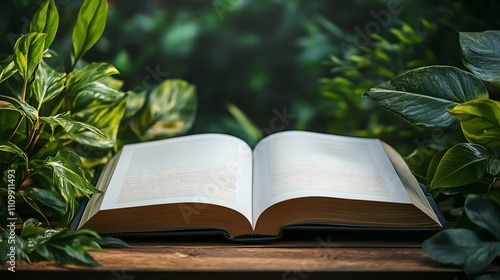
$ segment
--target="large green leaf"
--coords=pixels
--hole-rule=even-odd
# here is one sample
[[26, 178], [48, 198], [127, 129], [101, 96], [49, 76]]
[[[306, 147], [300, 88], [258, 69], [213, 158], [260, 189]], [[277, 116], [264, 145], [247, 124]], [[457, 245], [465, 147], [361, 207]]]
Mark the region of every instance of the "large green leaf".
[[482, 198], [476, 195], [471, 195], [466, 199], [465, 206], [465, 210], [467, 215], [472, 222], [478, 226], [489, 231], [500, 241], [500, 207], [493, 200], [487, 199]]
[[44, 161], [43, 166], [50, 168], [53, 173], [53, 182], [59, 192], [66, 202], [66, 213], [60, 222], [64, 226], [73, 220], [76, 210], [77, 200], [77, 194], [81, 193], [88, 197], [92, 194], [102, 193], [85, 179], [85, 172], [83, 169], [81, 161], [79, 157], [76, 153], [69, 151], [63, 151], [58, 152], [55, 157], [49, 157]]
[[85, 122], [80, 122], [71, 117], [67, 111], [66, 113], [45, 117], [41, 117], [41, 121], [46, 123], [50, 125], [54, 134], [55, 127], [60, 126], [64, 129], [65, 133], [56, 137], [60, 139], [70, 139], [84, 145], [95, 146], [100, 147], [104, 141], [104, 143], [109, 141], [108, 137], [98, 128], [92, 125]]
[[472, 279], [480, 274], [484, 271], [497, 256], [500, 256], [500, 242], [484, 242], [474, 248], [466, 260], [464, 264], [464, 271], [470, 280]]
[[488, 153], [486, 149], [479, 145], [468, 143], [462, 143], [454, 146], [448, 150], [440, 161], [433, 179], [430, 185], [431, 189], [440, 188], [447, 188], [460, 186], [477, 181], [485, 174], [487, 166]]
[[469, 142], [479, 144], [488, 147], [500, 147], [500, 102], [489, 99], [482, 100], [474, 100], [458, 105], [448, 111], [460, 121], [463, 132]]
[[38, 110], [26, 102], [21, 101], [18, 99], [9, 96], [1, 95], [0, 96], [0, 110], [10, 110], [15, 111], [26, 117], [30, 120], [31, 123], [35, 124], [39, 123], [38, 122], [39, 117]]
[[82, 5], [78, 14], [77, 21], [72, 33], [73, 51], [73, 55], [72, 59], [73, 65], [96, 43], [102, 34], [105, 28], [108, 9], [108, 5], [107, 0], [85, 0]]
[[477, 235], [476, 233], [468, 229], [454, 229], [452, 230], [441, 231], [423, 242], [422, 247], [425, 252], [429, 254], [430, 258], [436, 261], [447, 264], [461, 265], [465, 263], [470, 253], [473, 252], [474, 248], [483, 242]]
[[197, 106], [195, 87], [183, 80], [167, 80], [163, 82], [148, 95], [145, 105], [141, 110], [131, 121], [131, 126], [134, 132], [140, 139], [144, 140], [159, 139], [181, 134], [186, 132], [191, 127], [194, 120]]
[[42, 33], [32, 32], [21, 36], [16, 42], [14, 48], [14, 62], [18, 71], [21, 75], [26, 82], [31, 76], [38, 65], [41, 61], [43, 56], [46, 34]]
[[114, 66], [107, 63], [101, 63], [95, 62], [84, 66], [81, 69], [77, 69], [71, 72], [68, 76], [68, 80], [67, 85], [70, 92], [76, 91], [96, 81], [100, 80], [104, 78], [112, 75], [119, 74], [118, 70]]
[[28, 163], [28, 157], [26, 153], [20, 148], [16, 145], [10, 142], [3, 140], [0, 139], [0, 151], [4, 152], [11, 153], [15, 154], [24, 160], [27, 165]]
[[45, 33], [47, 36], [45, 40], [44, 50], [48, 49], [55, 37], [57, 32], [59, 21], [59, 16], [57, 8], [53, 0], [45, 0], [45, 2], [41, 5], [39, 9], [35, 14], [31, 22], [30, 28], [30, 32]]
[[15, 73], [17, 72], [17, 69], [12, 55], [9, 56], [1, 61], [0, 62], [0, 83], [1, 83], [10, 77]]
[[483, 80], [499, 84], [500, 82], [500, 31], [496, 30], [490, 30], [482, 32], [459, 32], [459, 39], [462, 51], [464, 65], [476, 75]]
[[450, 66], [429, 66], [415, 69], [407, 72], [389, 81], [372, 88], [363, 94], [372, 99], [384, 108], [399, 115], [411, 123], [418, 126], [430, 128], [447, 127], [457, 121], [445, 109], [450, 109], [461, 103], [475, 99], [488, 99], [488, 92], [485, 86], [480, 79], [469, 73]]
[[436, 148], [429, 146], [421, 146], [416, 149], [409, 155], [404, 159], [412, 171], [412, 173], [416, 176], [419, 181], [423, 182], [427, 182], [428, 169], [434, 157], [440, 150]]
[[25, 194], [34, 200], [38, 204], [43, 205], [52, 209], [56, 211], [58, 214], [63, 215], [65, 210], [65, 201], [58, 193], [51, 190], [42, 189], [42, 188], [29, 187], [24, 189]]
[[81, 90], [74, 100], [74, 110], [72, 116], [79, 121], [84, 122], [98, 128], [106, 135], [107, 139], [106, 141], [101, 140], [92, 147], [105, 148], [110, 148], [115, 144], [121, 119], [122, 119], [126, 109], [127, 95], [123, 93], [98, 82], [94, 82]]
[[35, 80], [31, 87], [32, 94], [34, 95], [38, 102], [38, 111], [44, 103], [49, 101], [60, 95], [64, 89], [65, 85], [65, 80], [66, 74], [58, 72], [53, 69], [47, 64], [43, 61], [39, 66]]

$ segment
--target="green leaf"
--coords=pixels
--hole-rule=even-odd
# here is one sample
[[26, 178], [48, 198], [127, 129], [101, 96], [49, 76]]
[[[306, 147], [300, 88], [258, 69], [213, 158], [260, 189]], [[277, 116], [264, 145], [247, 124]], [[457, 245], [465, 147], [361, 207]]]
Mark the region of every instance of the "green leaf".
[[469, 142], [474, 143], [493, 148], [500, 147], [500, 102], [489, 99], [483, 100], [474, 100], [458, 105], [448, 111], [460, 121], [463, 133]]
[[252, 140], [256, 142], [262, 138], [262, 130], [245, 115], [238, 107], [231, 103], [230, 103], [226, 105], [227, 109], [236, 120], [239, 124]]
[[79, 69], [74, 70], [68, 75], [68, 79], [67, 83], [68, 87], [68, 91], [72, 92], [80, 89], [96, 81], [98, 81], [104, 78], [112, 75], [119, 74], [118, 70], [114, 66], [107, 63], [103, 63], [93, 62]]
[[14, 62], [16, 67], [18, 71], [21, 75], [24, 81], [28, 81], [34, 71], [41, 61], [43, 56], [46, 34], [42, 33], [36, 33], [32, 32], [21, 36], [16, 42], [14, 48]]
[[39, 204], [42, 204], [50, 208], [55, 210], [58, 214], [63, 215], [65, 210], [65, 201], [58, 193], [53, 191], [40, 188], [29, 187], [24, 190], [26, 195], [32, 199]]
[[132, 129], [137, 136], [144, 141], [154, 139], [159, 139], [181, 134], [187, 132], [194, 120], [197, 106], [195, 88], [194, 86], [182, 80], [167, 80], [163, 82], [148, 95], [145, 105], [137, 115], [131, 119], [131, 125]]
[[21, 237], [24, 238], [34, 237], [35, 236], [41, 234], [45, 232], [45, 228], [39, 226], [42, 224], [35, 219], [33, 218], [29, 218], [31, 219], [27, 219], [23, 224], [23, 227], [21, 233]]
[[99, 39], [105, 28], [108, 9], [108, 5], [107, 0], [85, 0], [81, 7], [77, 18], [77, 22], [72, 33], [73, 51], [72, 64], [76, 66], [76, 63]]
[[492, 190], [483, 195], [483, 199], [484, 198], [495, 201], [499, 207], [500, 205], [500, 188], [496, 188]]
[[429, 164], [426, 175], [426, 185], [430, 186], [431, 183], [434, 178], [435, 175], [440, 162], [443, 157], [448, 150], [446, 149], [438, 152], [438, 153], [434, 155]]
[[423, 242], [422, 247], [425, 252], [429, 255], [431, 259], [442, 263], [449, 264], [460, 265], [464, 264], [471, 252], [473, 252], [474, 248], [483, 241], [478, 237], [476, 233], [468, 229], [449, 229], [451, 230], [441, 231]]
[[13, 143], [3, 140], [0, 139], [0, 151], [11, 153], [15, 154], [20, 157], [24, 160], [27, 165], [28, 163], [28, 157], [26, 153], [23, 150]]
[[50, 157], [44, 161], [43, 165], [53, 170], [53, 182], [66, 202], [66, 212], [61, 222], [63, 226], [67, 225], [74, 217], [76, 210], [77, 189], [79, 191], [88, 197], [92, 194], [100, 193], [102, 192], [97, 189], [85, 179], [81, 161], [79, 157], [76, 153], [69, 151], [63, 151], [58, 152], [55, 157]]
[[426, 182], [429, 166], [431, 162], [434, 157], [440, 150], [436, 148], [428, 146], [421, 146], [413, 151], [412, 153], [405, 158], [405, 160], [413, 174], [422, 182]]
[[98, 82], [94, 82], [82, 90], [75, 99], [75, 109], [73, 112], [73, 118], [91, 125], [100, 129], [107, 137], [105, 141], [99, 139], [94, 143], [91, 146], [99, 148], [108, 148], [113, 147], [116, 142], [118, 132], [121, 120], [125, 112], [127, 99], [127, 95], [123, 93]]
[[120, 239], [113, 237], [107, 236], [109, 237], [104, 237], [98, 240], [97, 242], [100, 246], [107, 247], [130, 247], [128, 244]]
[[44, 50], [48, 49], [55, 37], [57, 32], [59, 21], [59, 16], [57, 8], [53, 0], [45, 0], [45, 2], [41, 5], [39, 9], [35, 14], [31, 22], [30, 28], [30, 32], [35, 32], [48, 34], [45, 40]]
[[468, 277], [471, 279], [477, 276], [486, 269], [493, 260], [498, 256], [500, 256], [500, 242], [485, 242], [475, 247], [472, 251], [466, 260], [464, 264], [464, 271]]
[[431, 189], [440, 188], [447, 188], [460, 186], [477, 181], [486, 173], [488, 153], [486, 149], [479, 145], [467, 143], [462, 143], [454, 146], [445, 153], [438, 166], [434, 177], [430, 185]]
[[470, 195], [465, 202], [465, 210], [467, 215], [472, 222], [478, 226], [489, 231], [491, 233], [500, 241], [500, 207], [492, 200], [488, 199], [484, 199], [476, 195]]
[[127, 93], [128, 97], [127, 98], [126, 111], [124, 115], [124, 119], [128, 119], [135, 115], [144, 105], [146, 100], [146, 93], [145, 91], [139, 92], [128, 91]]
[[488, 99], [488, 92], [485, 86], [480, 79], [469, 73], [450, 66], [429, 66], [415, 69], [407, 72], [389, 81], [372, 88], [366, 92], [364, 94], [386, 109], [399, 115], [409, 122], [417, 126], [432, 128], [451, 126], [457, 120], [445, 110], [450, 109], [461, 103], [475, 99]]
[[0, 62], [0, 83], [4, 82], [6, 80], [10, 77], [15, 73], [17, 72], [17, 69], [12, 55], [11, 55], [1, 61]]
[[100, 147], [103, 142], [108, 142], [109, 140], [107, 136], [99, 129], [87, 123], [74, 120], [69, 114], [68, 112], [56, 115], [45, 117], [41, 117], [41, 121], [48, 123], [51, 127], [52, 131], [55, 131], [56, 126], [60, 126], [64, 129], [65, 133], [58, 138], [65, 139], [70, 139], [81, 144]]
[[18, 99], [3, 95], [0, 95], [0, 110], [8, 110], [15, 111], [19, 113], [24, 116], [28, 117], [32, 124], [34, 124], [38, 123], [39, 113], [38, 115], [38, 110], [26, 102], [21, 101]]
[[38, 109], [40, 109], [44, 103], [49, 101], [60, 95], [64, 89], [65, 85], [65, 80], [66, 74], [58, 72], [53, 69], [47, 64], [43, 61], [39, 66], [35, 80], [31, 86], [31, 90], [33, 94], [38, 102]]
[[500, 31], [496, 30], [490, 30], [482, 32], [459, 32], [459, 39], [462, 51], [464, 65], [480, 78], [486, 81], [499, 84], [500, 82]]

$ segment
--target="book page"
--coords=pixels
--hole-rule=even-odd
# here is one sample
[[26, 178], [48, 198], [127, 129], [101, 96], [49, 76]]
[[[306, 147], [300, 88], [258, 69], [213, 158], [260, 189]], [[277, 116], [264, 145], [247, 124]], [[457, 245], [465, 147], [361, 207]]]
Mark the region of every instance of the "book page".
[[322, 134], [318, 133], [297, 131], [289, 131], [274, 134], [262, 140], [256, 147], [254, 151], [254, 223], [262, 212], [271, 205], [289, 199], [314, 196], [401, 203], [411, 203], [411, 202], [379, 140]]
[[[126, 145], [123, 149], [102, 203], [101, 210], [170, 203], [204, 203], [218, 205], [234, 209], [244, 215], [251, 223], [252, 209], [251, 201], [252, 165], [252, 153], [250, 147], [243, 141], [235, 137], [221, 134], [201, 134], [136, 144]], [[195, 211], [203, 211], [203, 207]]]

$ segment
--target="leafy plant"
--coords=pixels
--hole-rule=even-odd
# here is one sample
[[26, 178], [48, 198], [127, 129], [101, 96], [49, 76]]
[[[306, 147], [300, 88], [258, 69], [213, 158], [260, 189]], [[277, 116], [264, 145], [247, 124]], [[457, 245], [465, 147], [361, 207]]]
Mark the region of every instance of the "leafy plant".
[[[2, 175], [0, 190], [0, 251], [5, 252], [10, 248], [14, 227], [9, 227], [14, 219], [22, 229], [20, 235], [14, 236], [17, 259], [29, 261], [45, 259], [60, 264], [98, 265], [85, 251], [91, 249], [99, 249], [101, 245], [110, 243], [123, 244], [120, 240], [102, 238], [94, 232], [86, 230], [68, 231], [68, 225], [74, 218], [81, 199], [101, 192], [90, 183], [98, 166], [105, 163], [123, 144], [173, 136], [186, 132], [193, 124], [196, 108], [195, 87], [182, 80], [167, 80], [149, 92], [121, 91], [122, 82], [111, 77], [119, 72], [111, 64], [96, 62], [88, 63], [82, 60], [87, 51], [97, 42], [105, 27], [108, 5], [106, 0], [85, 0], [80, 9], [72, 35], [73, 50], [69, 71], [65, 71], [59, 55], [50, 48], [58, 29], [59, 15], [54, 0], [45, 0], [34, 16], [28, 33], [20, 36], [13, 48], [13, 53], [0, 62], [0, 168]], [[2, 252], [1, 259], [8, 258]], [[43, 220], [42, 224], [32, 218]]]
[[[340, 54], [331, 56], [328, 63], [331, 67], [332, 78], [322, 78], [321, 94], [331, 101], [329, 112], [333, 120], [329, 126], [329, 132], [375, 137], [387, 140], [396, 135], [400, 138], [409, 140], [413, 139], [424, 132], [416, 130], [403, 121], [395, 121], [390, 113], [378, 111], [373, 103], [358, 98], [366, 89], [377, 85], [388, 79], [392, 79], [402, 72], [415, 67], [437, 62], [437, 56], [430, 47], [430, 39], [436, 32], [436, 26], [423, 18], [418, 24], [413, 27], [409, 24], [403, 23], [388, 29], [389, 34], [373, 34], [369, 37], [371, 42], [367, 47], [351, 45], [344, 42], [340, 43]], [[412, 143], [408, 141], [400, 141], [399, 149], [412, 149], [404, 143]]]
[[[430, 253], [430, 257], [434, 260], [447, 264], [458, 265], [463, 265], [465, 273], [471, 278], [477, 277], [496, 257], [500, 256], [500, 219], [500, 206], [490, 199], [483, 199], [476, 195], [470, 195], [465, 202], [465, 212], [468, 217], [478, 228], [477, 231], [465, 228], [456, 229], [440, 232], [430, 239], [426, 240], [422, 245], [424, 250]], [[496, 275], [486, 275], [480, 279], [494, 279], [500, 275], [499, 271]]]
[[[456, 229], [445, 231], [436, 235], [424, 243], [424, 248], [432, 259], [442, 262], [464, 266], [465, 271], [469, 277], [476, 277], [500, 252], [498, 242], [490, 243], [491, 236], [485, 239], [480, 233], [481, 228], [486, 229], [498, 240], [500, 215], [500, 192], [498, 181], [500, 174], [500, 102], [489, 98], [489, 94], [496, 91], [500, 82], [499, 54], [500, 38], [500, 31], [487, 31], [483, 32], [460, 32], [460, 42], [465, 66], [470, 69], [472, 73], [449, 66], [431, 66], [414, 69], [368, 90], [364, 94], [389, 111], [397, 114], [409, 122], [420, 127], [437, 129], [439, 137], [444, 137], [442, 129], [447, 127], [458, 128], [458, 122], [468, 143], [458, 143], [448, 149], [438, 149], [427, 146], [420, 147], [406, 158], [415, 175], [428, 186], [430, 191], [437, 197], [455, 196], [456, 206], [467, 197], [465, 204], [465, 212], [458, 224], [459, 227], [468, 227], [474, 230]], [[483, 199], [471, 194], [481, 195]]]

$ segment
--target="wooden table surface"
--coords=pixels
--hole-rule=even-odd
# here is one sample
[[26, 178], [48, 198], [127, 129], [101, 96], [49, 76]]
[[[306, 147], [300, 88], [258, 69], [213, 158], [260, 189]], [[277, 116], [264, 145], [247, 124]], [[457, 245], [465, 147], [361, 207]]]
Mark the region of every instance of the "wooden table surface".
[[[289, 237], [284, 240], [260, 244], [242, 244], [230, 242], [218, 237], [174, 238], [170, 237], [128, 240], [130, 248], [107, 248], [105, 252], [93, 252], [92, 255], [103, 267], [91, 268], [68, 266], [58, 266], [45, 262], [38, 262], [32, 266], [18, 263], [16, 276], [23, 276], [32, 279], [97, 279], [120, 280], [157, 279], [286, 279], [292, 280], [313, 279], [445, 279], [453, 280], [466, 278], [460, 268], [444, 266], [433, 262], [421, 249], [420, 244], [425, 237], [418, 234], [382, 233], [329, 233], [301, 234], [299, 238]], [[499, 270], [500, 266], [498, 262], [489, 267], [490, 271]], [[12, 276], [5, 268], [1, 274]]]

